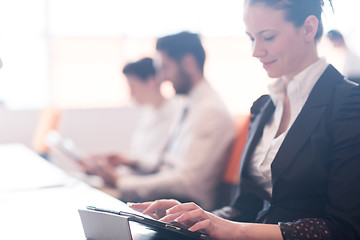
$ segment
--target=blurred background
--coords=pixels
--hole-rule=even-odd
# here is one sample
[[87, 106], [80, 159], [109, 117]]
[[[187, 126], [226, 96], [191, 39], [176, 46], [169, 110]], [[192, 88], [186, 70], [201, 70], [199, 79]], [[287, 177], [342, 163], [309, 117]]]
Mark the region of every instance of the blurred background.
[[[246, 35], [242, 19], [242, 0], [183, 0], [179, 1], [157, 0], [0, 0], [0, 56], [3, 62], [3, 67], [0, 72], [0, 100], [3, 114], [0, 118], [0, 142], [19, 141], [34, 147], [34, 140], [41, 138], [40, 127], [46, 125], [45, 109], [58, 109], [62, 110], [60, 127], [64, 134], [70, 136], [85, 149], [106, 150], [111, 149], [126, 150], [126, 140], [130, 133], [137, 113], [128, 108], [130, 97], [128, 87], [121, 71], [125, 63], [147, 56], [153, 56], [156, 38], [183, 30], [195, 31], [201, 35], [207, 54], [205, 69], [205, 76], [220, 94], [231, 111], [234, 115], [246, 113], [254, 100], [260, 95], [266, 93], [267, 77], [256, 59], [251, 58], [251, 44]], [[326, 3], [324, 18], [325, 32], [335, 28], [342, 32], [349, 47], [360, 54], [359, 0], [342, 0], [333, 2], [334, 10]], [[169, 83], [164, 83], [163, 90], [168, 97], [174, 93]], [[320, 52], [325, 55], [331, 52], [328, 45], [320, 43]], [[106, 116], [114, 122], [101, 122]], [[94, 134], [88, 129], [101, 129]], [[116, 109], [121, 112], [114, 114], [110, 109]], [[109, 143], [112, 137], [118, 140]]]

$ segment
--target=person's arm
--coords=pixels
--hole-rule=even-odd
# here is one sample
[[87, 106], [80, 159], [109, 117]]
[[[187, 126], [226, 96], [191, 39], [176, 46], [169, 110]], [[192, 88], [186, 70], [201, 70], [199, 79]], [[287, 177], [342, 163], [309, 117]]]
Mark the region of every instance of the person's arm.
[[[189, 198], [195, 201], [204, 202], [210, 202], [210, 199], [204, 199], [214, 194], [214, 187], [219, 179], [225, 160], [223, 157], [235, 134], [235, 129], [233, 123], [229, 117], [219, 114], [215, 111], [204, 115], [200, 115], [192, 125], [176, 144], [182, 149], [171, 153], [167, 156], [175, 166], [151, 175], [139, 176], [131, 176], [121, 179], [118, 185], [120, 191], [130, 193], [134, 192], [143, 199], [165, 197], [180, 197]], [[192, 199], [195, 195], [198, 199]], [[204, 206], [208, 208], [212, 206]]]
[[164, 222], [171, 222], [176, 221], [184, 226], [189, 228], [190, 231], [202, 231], [210, 235], [211, 239], [224, 240], [239, 240], [237, 239], [260, 240], [266, 239], [273, 240], [281, 240], [282, 236], [278, 225], [257, 224], [251, 223], [242, 223], [226, 220], [206, 211], [202, 209], [194, 203], [189, 203], [181, 204], [175, 200], [158, 200], [154, 202], [138, 203], [130, 204], [130, 207], [145, 214], [152, 216]]
[[150, 110], [143, 111], [139, 119], [138, 125], [131, 137], [129, 146], [128, 157], [136, 161], [135, 171], [141, 174], [148, 174], [152, 173], [156, 170], [166, 145], [170, 137], [172, 128], [179, 122], [181, 114], [183, 113], [184, 103], [183, 99], [177, 96], [171, 98], [164, 101], [158, 109], [149, 111]]
[[317, 218], [311, 218], [299, 219], [293, 222], [280, 223], [281, 231], [283, 235], [284, 239], [291, 239], [300, 238], [301, 235], [308, 235], [314, 239], [330, 239], [334, 240], [349, 239], [360, 239], [360, 175], [358, 170], [360, 167], [360, 86], [352, 86], [352, 87], [341, 85], [335, 93], [332, 111], [327, 116], [329, 136], [333, 145], [330, 147], [331, 153], [331, 159], [328, 160], [329, 167], [327, 183], [327, 202], [324, 208], [324, 216]]
[[180, 223], [188, 223], [192, 221], [194, 224], [188, 229], [191, 231], [203, 231], [209, 234], [212, 239], [223, 240], [236, 240], [240, 239], [255, 240], [261, 240], [265, 239], [270, 240], [283, 240], [279, 225], [237, 222], [226, 220], [203, 210], [191, 202], [187, 204], [178, 205], [166, 211], [169, 215], [161, 220], [166, 222], [174, 220]]
[[110, 153], [106, 154], [99, 154], [93, 155], [88, 159], [86, 161], [82, 161], [82, 166], [86, 173], [93, 175], [97, 175], [101, 177], [107, 185], [111, 187], [115, 187], [117, 182], [120, 181], [120, 177], [117, 172], [116, 169], [118, 166], [123, 165], [133, 168], [136, 168], [136, 162], [131, 160], [127, 158], [122, 155], [114, 153]]
[[330, 232], [324, 218], [304, 218], [296, 221], [290, 222], [285, 222], [279, 223], [280, 229], [284, 240], [301, 239], [302, 236], [308, 239], [321, 239], [325, 240], [328, 239], [332, 239]]

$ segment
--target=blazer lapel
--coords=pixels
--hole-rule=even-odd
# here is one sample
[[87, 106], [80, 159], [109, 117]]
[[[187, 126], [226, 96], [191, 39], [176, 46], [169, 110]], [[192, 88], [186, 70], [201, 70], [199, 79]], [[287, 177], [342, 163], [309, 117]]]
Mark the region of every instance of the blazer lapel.
[[288, 166], [303, 145], [311, 135], [323, 115], [327, 105], [331, 99], [332, 94], [338, 81], [344, 77], [340, 74], [336, 69], [329, 65], [316, 84], [310, 94], [303, 108], [290, 129], [271, 165], [272, 171], [272, 177], [273, 187], [281, 174]]
[[269, 96], [269, 98], [266, 102], [258, 115], [254, 118], [254, 122], [251, 124], [251, 128], [249, 132], [247, 143], [244, 148], [240, 164], [240, 177], [243, 172], [244, 167], [251, 158], [257, 144], [262, 136], [264, 126], [269, 120], [273, 113], [275, 108], [270, 98]]

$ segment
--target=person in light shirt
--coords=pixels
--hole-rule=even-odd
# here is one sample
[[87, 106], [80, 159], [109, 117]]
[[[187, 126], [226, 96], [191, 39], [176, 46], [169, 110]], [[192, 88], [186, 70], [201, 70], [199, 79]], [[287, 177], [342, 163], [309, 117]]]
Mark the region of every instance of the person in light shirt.
[[240, 184], [238, 194], [231, 205], [212, 212], [205, 211], [194, 203], [181, 204], [177, 201], [164, 199], [151, 202], [129, 204], [132, 208], [166, 222], [175, 221], [193, 231], [201, 231], [210, 235], [210, 239], [330, 239], [334, 240], [351, 239], [360, 239], [360, 86], [344, 78], [334, 67], [318, 56], [317, 43], [322, 36], [323, 30], [321, 15], [324, 2], [320, 0], [245, 0], [244, 11], [244, 20], [247, 34], [251, 40], [253, 57], [257, 58], [272, 80], [269, 86], [270, 95], [263, 96], [256, 101], [251, 109], [252, 117], [248, 139], [242, 155], [240, 171]]
[[[183, 99], [177, 96], [167, 99], [162, 95], [160, 88], [162, 81], [156, 76], [156, 72], [152, 58], [142, 58], [140, 60], [126, 64], [123, 69], [123, 73], [126, 77], [132, 98], [137, 106], [140, 110], [140, 114], [137, 126], [130, 140], [130, 146], [127, 154], [114, 153], [98, 154], [93, 154], [91, 158], [86, 160], [89, 163], [86, 168], [88, 172], [97, 174], [103, 177], [105, 181], [113, 185], [111, 179], [117, 176], [150, 174], [155, 171], [161, 155], [169, 136], [172, 127], [178, 120], [182, 111], [183, 105]], [[97, 167], [90, 167], [92, 163]]]
[[159, 78], [171, 81], [174, 87], [176, 95], [185, 97], [186, 101], [180, 119], [174, 127], [159, 159], [159, 163], [153, 173], [140, 176], [136, 175], [122, 177], [113, 173], [111, 166], [106, 167], [105, 176], [113, 176], [108, 181], [118, 189], [120, 199], [127, 201], [141, 200], [145, 201], [160, 198], [175, 198], [181, 201], [195, 201], [206, 209], [214, 209], [217, 191], [227, 159], [227, 154], [235, 135], [235, 124], [232, 116], [218, 94], [204, 76], [205, 51], [202, 45], [200, 38], [197, 34], [188, 32], [181, 32], [176, 34], [169, 35], [158, 39], [156, 47], [157, 52], [154, 58], [154, 62]]
[[360, 83], [360, 56], [352, 49], [348, 45], [344, 37], [341, 32], [335, 29], [333, 29], [327, 32], [325, 40], [327, 39], [331, 44], [331, 47], [326, 50], [325, 56], [330, 60], [334, 62], [334, 65], [338, 64], [340, 69], [342, 73], [347, 79]]

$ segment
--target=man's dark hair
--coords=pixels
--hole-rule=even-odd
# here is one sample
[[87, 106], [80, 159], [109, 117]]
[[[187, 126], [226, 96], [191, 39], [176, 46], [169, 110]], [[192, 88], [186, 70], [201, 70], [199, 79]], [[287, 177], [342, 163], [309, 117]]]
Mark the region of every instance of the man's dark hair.
[[205, 59], [205, 52], [198, 34], [188, 32], [184, 31], [173, 35], [170, 35], [157, 39], [156, 50], [166, 53], [169, 57], [173, 59], [179, 63], [186, 54], [190, 54], [194, 56], [198, 65], [199, 69], [203, 72]]
[[154, 76], [156, 75], [156, 71], [154, 66], [153, 64], [153, 60], [150, 58], [143, 58], [138, 61], [130, 63], [127, 64], [123, 69], [123, 73], [126, 75], [134, 75], [138, 77], [145, 83], [149, 76]]

